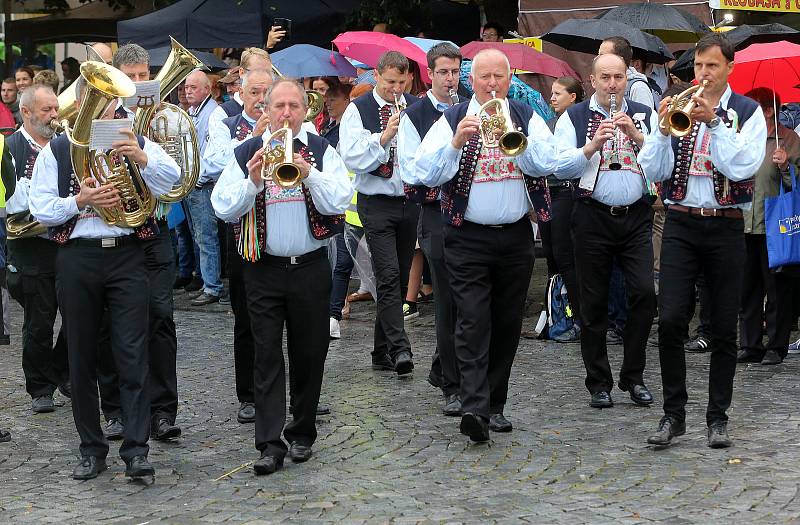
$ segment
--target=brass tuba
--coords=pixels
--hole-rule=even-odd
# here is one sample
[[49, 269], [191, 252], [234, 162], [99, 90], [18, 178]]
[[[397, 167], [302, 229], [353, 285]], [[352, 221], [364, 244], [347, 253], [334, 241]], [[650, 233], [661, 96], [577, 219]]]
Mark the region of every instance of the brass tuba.
[[261, 176], [264, 181], [273, 180], [279, 187], [287, 189], [297, 187], [301, 180], [301, 171], [293, 162], [293, 132], [286, 120], [283, 127], [271, 134], [265, 142]]
[[81, 181], [91, 176], [95, 178], [99, 184], [111, 184], [118, 190], [121, 202], [116, 208], [96, 208], [96, 212], [107, 224], [122, 227], [136, 227], [142, 225], [152, 213], [156, 204], [156, 200], [147, 187], [136, 164], [132, 162], [130, 172], [124, 160], [113, 150], [109, 153], [99, 152], [89, 149], [89, 143], [92, 121], [101, 117], [118, 98], [132, 96], [136, 93], [134, 84], [125, 74], [113, 67], [100, 62], [88, 61], [81, 65], [80, 72], [87, 85], [72, 126], [67, 119], [62, 120], [62, 126], [67, 137], [71, 144], [70, 150], [73, 169], [76, 176]]
[[[488, 148], [499, 148], [505, 155], [516, 156], [523, 153], [527, 146], [527, 137], [520, 131], [514, 129], [507, 100], [496, 98], [492, 91], [492, 99], [482, 105], [479, 109], [477, 115], [481, 120], [481, 137], [484, 145]], [[488, 111], [494, 105], [495, 113], [491, 116]], [[500, 137], [496, 137], [499, 131]]]
[[13, 240], [38, 236], [42, 234], [47, 233], [48, 229], [33, 218], [29, 211], [22, 212], [8, 215], [6, 220], [7, 238]]
[[[324, 110], [324, 96], [319, 91], [313, 90], [305, 90], [307, 105], [307, 111], [304, 121], [312, 121]], [[274, 64], [271, 67], [274, 74], [278, 77], [282, 79], [286, 78]]]
[[691, 99], [693, 95], [701, 95], [709, 81], [705, 80], [700, 84], [696, 85], [689, 88], [672, 98], [668, 106], [666, 115], [659, 123], [659, 127], [663, 130], [665, 130], [671, 135], [678, 138], [685, 136], [690, 132], [694, 124], [691, 113], [694, 108], [695, 104]]
[[[137, 108], [134, 118], [133, 131], [146, 137], [161, 146], [177, 163], [181, 171], [181, 178], [170, 191], [158, 198], [163, 202], [171, 203], [180, 201], [190, 193], [196, 184], [200, 171], [199, 144], [194, 124], [190, 116], [181, 107], [165, 102], [160, 104]], [[172, 49], [167, 59], [154, 80], [160, 80], [160, 101], [165, 100], [169, 95], [193, 70], [204, 67], [203, 63], [170, 36]]]

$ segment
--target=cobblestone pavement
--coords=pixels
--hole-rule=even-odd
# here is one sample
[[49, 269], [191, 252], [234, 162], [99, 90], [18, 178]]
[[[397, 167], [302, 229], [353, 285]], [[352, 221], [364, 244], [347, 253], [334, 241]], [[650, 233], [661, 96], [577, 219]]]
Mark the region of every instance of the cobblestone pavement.
[[[725, 451], [706, 448], [704, 413], [708, 354], [688, 355], [690, 398], [687, 435], [669, 450], [655, 451], [644, 442], [659, 420], [660, 410], [635, 407], [620, 391], [614, 391], [616, 408], [601, 411], [589, 408], [578, 345], [523, 340], [513, 373], [506, 414], [516, 427], [511, 434], [493, 434], [490, 445], [472, 445], [457, 432], [459, 419], [441, 416], [441, 398], [426, 381], [432, 347], [432, 305], [421, 305], [422, 317], [409, 326], [417, 367], [412, 379], [399, 380], [392, 374], [368, 369], [373, 306], [358, 302], [352, 319], [342, 324], [343, 339], [331, 345], [322, 399], [332, 407], [332, 415], [321, 417], [314, 457], [306, 464], [290, 464], [274, 475], [256, 478], [249, 467], [217, 482], [215, 478], [259, 456], [253, 446], [253, 426], [237, 424], [232, 351], [232, 317], [221, 305], [204, 311], [177, 310], [180, 404], [178, 420], [185, 434], [173, 444], [152, 442], [150, 458], [157, 470], [156, 485], [147, 487], [127, 482], [113, 443], [109, 470], [88, 483], [71, 480], [78, 442], [68, 402], [51, 414], [31, 415], [20, 366], [20, 311], [15, 307], [13, 346], [0, 348], [0, 427], [12, 430], [13, 442], [0, 444], [0, 523], [96, 522], [127, 523], [324, 523], [651, 523], [800, 523], [800, 414], [798, 410], [800, 359], [791, 357], [780, 367], [740, 366], [737, 372], [730, 430], [736, 446]], [[657, 350], [649, 347], [648, 382], [660, 402]], [[619, 367], [621, 347], [612, 347], [612, 362]]]

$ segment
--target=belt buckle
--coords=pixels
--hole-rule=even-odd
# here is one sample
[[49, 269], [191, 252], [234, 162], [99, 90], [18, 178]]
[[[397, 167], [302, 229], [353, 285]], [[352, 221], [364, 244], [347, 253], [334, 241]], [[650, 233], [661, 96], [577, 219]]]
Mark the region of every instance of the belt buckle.
[[[712, 209], [700, 208], [700, 215], [703, 217], [716, 217], [717, 215], [717, 209]], [[706, 213], [707, 210], [710, 213]]]
[[116, 247], [116, 238], [102, 238], [101, 241], [101, 247], [104, 248], [111, 248]]
[[289, 257], [290, 261], [289, 264], [291, 265], [295, 265], [299, 264], [298, 257], [299, 256], [291, 256]]
[[629, 206], [610, 206], [609, 211], [612, 216], [621, 216], [627, 214]]

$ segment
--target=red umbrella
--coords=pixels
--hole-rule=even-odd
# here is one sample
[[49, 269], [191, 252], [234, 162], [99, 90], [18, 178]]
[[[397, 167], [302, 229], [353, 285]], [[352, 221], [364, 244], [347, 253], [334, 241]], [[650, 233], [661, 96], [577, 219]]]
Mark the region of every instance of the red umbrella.
[[557, 78], [564, 76], [570, 76], [580, 80], [580, 77], [566, 62], [538, 51], [524, 44], [513, 44], [497, 42], [485, 42], [473, 41], [461, 47], [461, 52], [464, 58], [471, 59], [480, 51], [486, 49], [498, 49], [508, 57], [510, 65], [514, 69], [526, 70], [535, 73]]
[[416, 62], [419, 66], [423, 82], [430, 84], [431, 80], [427, 73], [427, 63], [426, 54], [421, 48], [406, 40], [391, 34], [367, 31], [350, 31], [338, 35], [333, 41], [342, 55], [364, 63], [372, 67], [376, 67], [380, 56], [388, 51], [398, 51], [407, 58]]
[[800, 45], [784, 41], [767, 43], [753, 44], [742, 50], [735, 53], [735, 67], [729, 78], [729, 83], [734, 91], [741, 93], [745, 93], [756, 87], [766, 87], [771, 89], [780, 96], [783, 103], [792, 102], [800, 102], [800, 91], [797, 87], [800, 82]]

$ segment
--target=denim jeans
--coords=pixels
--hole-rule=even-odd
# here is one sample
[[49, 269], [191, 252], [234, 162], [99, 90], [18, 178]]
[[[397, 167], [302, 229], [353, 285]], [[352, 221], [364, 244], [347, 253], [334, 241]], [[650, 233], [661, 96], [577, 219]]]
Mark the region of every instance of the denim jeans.
[[332, 290], [330, 300], [330, 317], [341, 320], [342, 314], [351, 274], [354, 266], [353, 259], [348, 251], [344, 237], [344, 233], [340, 233], [335, 236], [336, 248], [336, 260], [333, 272], [333, 279]]
[[220, 276], [221, 268], [221, 260], [216, 216], [213, 210], [210, 199], [213, 188], [212, 183], [201, 188], [197, 188], [186, 197], [185, 201], [194, 239], [199, 248], [199, 255], [201, 275], [204, 282], [204, 290], [208, 295], [221, 296], [224, 288]]

